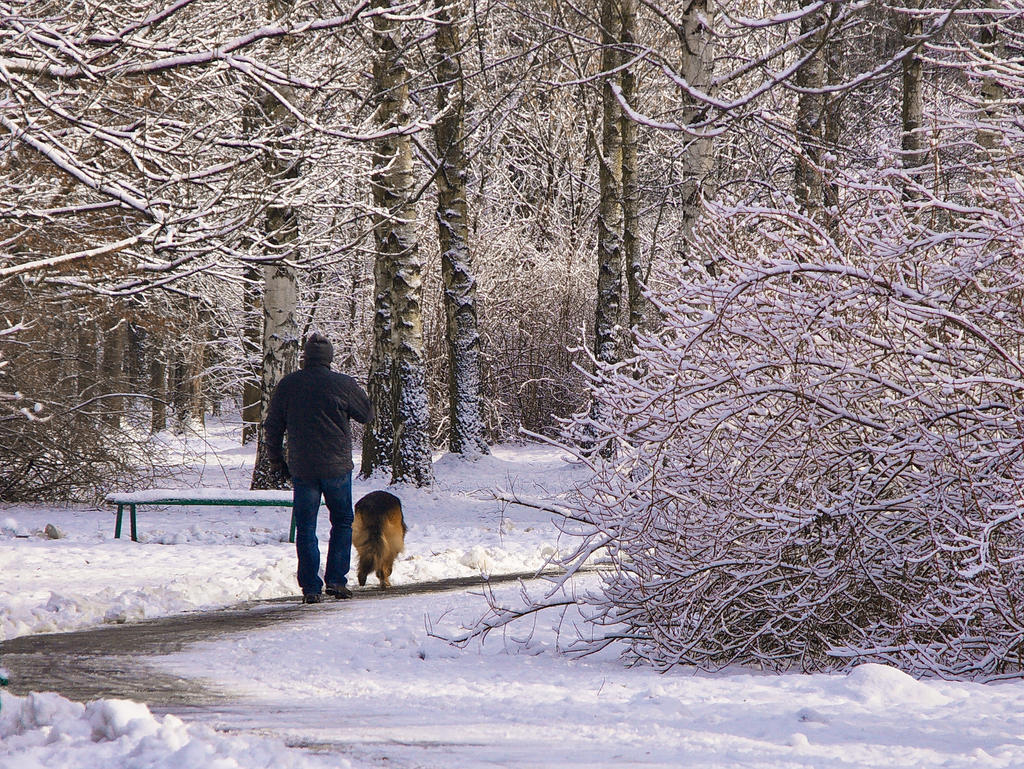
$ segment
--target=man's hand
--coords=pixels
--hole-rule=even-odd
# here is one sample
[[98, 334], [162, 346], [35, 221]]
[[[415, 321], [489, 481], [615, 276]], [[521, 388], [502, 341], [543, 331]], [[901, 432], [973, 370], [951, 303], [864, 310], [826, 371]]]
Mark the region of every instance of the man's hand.
[[282, 460], [271, 460], [270, 467], [273, 473], [286, 478], [290, 478], [291, 476], [286, 462]]

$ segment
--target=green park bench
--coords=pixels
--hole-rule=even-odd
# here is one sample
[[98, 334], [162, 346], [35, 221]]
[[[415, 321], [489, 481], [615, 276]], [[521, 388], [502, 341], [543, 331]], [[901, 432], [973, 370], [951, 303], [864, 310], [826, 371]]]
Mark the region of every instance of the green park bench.
[[[208, 506], [231, 507], [293, 507], [292, 491], [286, 490], [282, 491], [272, 490], [248, 491], [217, 489], [191, 489], [189, 490], [153, 490], [137, 492], [116, 492], [105, 495], [105, 503], [117, 506], [114, 538], [121, 538], [124, 507], [128, 507], [129, 513], [131, 541], [137, 541], [137, 508], [141, 506]], [[293, 543], [295, 539], [295, 521], [293, 512], [291, 519], [289, 541]]]

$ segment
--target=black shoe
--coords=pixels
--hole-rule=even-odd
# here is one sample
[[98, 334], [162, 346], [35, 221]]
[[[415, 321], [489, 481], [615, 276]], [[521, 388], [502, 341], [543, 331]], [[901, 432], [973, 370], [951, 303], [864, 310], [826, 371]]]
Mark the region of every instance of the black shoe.
[[328, 585], [325, 590], [327, 595], [338, 599], [348, 599], [353, 597], [353, 592], [344, 585]]
[[302, 603], [307, 604], [319, 603], [323, 601], [323, 593], [305, 593], [302, 599]]

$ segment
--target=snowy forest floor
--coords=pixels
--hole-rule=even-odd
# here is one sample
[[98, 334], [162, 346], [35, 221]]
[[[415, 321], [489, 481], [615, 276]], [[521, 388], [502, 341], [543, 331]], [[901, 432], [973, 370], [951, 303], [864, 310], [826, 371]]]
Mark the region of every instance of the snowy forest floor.
[[[844, 767], [1024, 767], [1024, 683], [978, 684], [913, 679], [891, 668], [865, 664], [848, 675], [769, 675], [743, 669], [711, 674], [681, 668], [663, 676], [643, 667], [625, 668], [614, 649], [573, 661], [555, 649], [571, 625], [543, 615], [505, 635], [458, 650], [428, 632], [452, 633], [476, 620], [486, 608], [478, 586], [439, 592], [414, 592], [418, 583], [538, 570], [565, 543], [547, 514], [489, 500], [488, 489], [511, 488], [527, 496], [555, 496], [582, 478], [581, 471], [550, 447], [504, 446], [475, 464], [441, 455], [435, 465], [437, 484], [430, 490], [399, 489], [409, 525], [406, 550], [394, 569], [395, 594], [384, 598], [372, 582], [351, 601], [297, 605], [293, 547], [287, 543], [288, 510], [207, 508], [139, 509], [140, 542], [112, 539], [112, 511], [60, 504], [0, 506], [0, 641], [0, 667], [7, 647], [51, 656], [54, 685], [30, 693], [15, 680], [0, 696], [0, 769], [87, 767], [179, 769], [362, 767]], [[178, 647], [98, 658], [94, 700], [78, 703], [55, 693], [71, 653], [39, 636], [99, 627], [111, 635], [145, 620], [229, 607], [248, 602], [273, 613], [273, 621], [242, 629], [193, 634]], [[247, 488], [253, 450], [238, 446], [236, 424], [215, 424], [183, 445], [168, 439], [167, 451], [206, 458], [181, 472], [178, 487]], [[175, 707], [141, 688], [130, 697], [101, 671], [110, 667], [161, 680], [183, 680], [218, 696]], [[495, 582], [492, 589], [503, 602], [515, 603], [519, 585]], [[41, 536], [48, 523], [61, 531], [59, 540]], [[325, 547], [328, 521], [323, 513], [319, 532]], [[376, 486], [357, 481], [355, 497]]]

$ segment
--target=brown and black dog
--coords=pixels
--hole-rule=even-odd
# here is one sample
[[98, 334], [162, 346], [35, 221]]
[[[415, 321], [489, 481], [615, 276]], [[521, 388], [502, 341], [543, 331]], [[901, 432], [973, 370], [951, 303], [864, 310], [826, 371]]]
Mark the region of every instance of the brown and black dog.
[[361, 498], [354, 506], [353, 543], [358, 553], [358, 583], [365, 586], [368, 574], [375, 571], [382, 589], [390, 588], [390, 578], [395, 558], [404, 548], [404, 536], [408, 529], [404, 521], [400, 498], [385, 491], [373, 491]]

